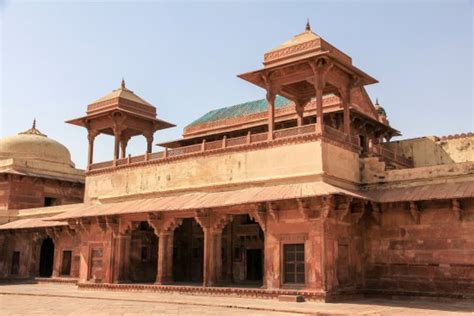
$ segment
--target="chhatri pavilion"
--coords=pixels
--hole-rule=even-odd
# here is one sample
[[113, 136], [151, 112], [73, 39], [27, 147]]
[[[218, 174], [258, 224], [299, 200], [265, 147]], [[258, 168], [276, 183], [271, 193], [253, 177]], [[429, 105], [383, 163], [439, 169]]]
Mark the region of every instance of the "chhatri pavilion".
[[[27, 132], [0, 140], [0, 278], [5, 281], [31, 279], [77, 283], [80, 288], [134, 289], [264, 297], [291, 295], [327, 300], [347, 295], [382, 294], [474, 297], [474, 135], [470, 133], [443, 137], [432, 136], [392, 141], [402, 133], [390, 125], [387, 114], [378, 101], [373, 103], [364, 87], [378, 81], [354, 65], [350, 57], [313, 32], [308, 23], [304, 32], [264, 54], [262, 68], [238, 76], [262, 89], [266, 98], [211, 111], [185, 127], [182, 138], [158, 144], [163, 149], [153, 152], [154, 133], [175, 126], [158, 117], [155, 107], [129, 89], [123, 80], [118, 89], [88, 105], [86, 114], [66, 122], [88, 130], [88, 170], [76, 170], [67, 148], [33, 128]], [[115, 138], [110, 161], [94, 161], [94, 141], [101, 133]], [[127, 145], [130, 139], [137, 136], [146, 138], [147, 147], [140, 156], [127, 155]]]

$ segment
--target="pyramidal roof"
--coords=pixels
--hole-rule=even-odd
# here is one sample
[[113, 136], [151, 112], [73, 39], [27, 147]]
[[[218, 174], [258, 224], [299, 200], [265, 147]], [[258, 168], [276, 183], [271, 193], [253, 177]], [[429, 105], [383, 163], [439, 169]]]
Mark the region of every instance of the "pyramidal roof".
[[309, 21], [308, 21], [305, 28], [305, 31], [301, 33], [294, 36], [289, 40], [269, 51], [270, 52], [277, 51], [281, 49], [289, 47], [298, 45], [303, 43], [308, 42], [315, 40], [321, 39], [321, 37], [312, 31], [310, 26]]
[[123, 78], [121, 84], [121, 85], [118, 89], [114, 90], [110, 93], [103, 97], [91, 103], [92, 104], [94, 104], [118, 98], [129, 100], [137, 103], [144, 104], [149, 106], [153, 106], [151, 104], [138, 96], [132, 91], [126, 88], [125, 82]]

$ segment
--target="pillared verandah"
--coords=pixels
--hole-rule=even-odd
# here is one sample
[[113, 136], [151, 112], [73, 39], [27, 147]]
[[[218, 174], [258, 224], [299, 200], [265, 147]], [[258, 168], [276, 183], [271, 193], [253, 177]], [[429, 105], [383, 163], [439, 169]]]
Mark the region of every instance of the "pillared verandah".
[[[393, 142], [388, 140], [401, 134], [389, 124], [385, 110], [377, 102], [373, 104], [364, 87], [377, 81], [354, 66], [351, 58], [311, 31], [309, 22], [304, 31], [264, 55], [264, 68], [238, 76], [266, 90], [266, 98], [212, 111], [186, 126], [182, 138], [159, 144], [165, 150], [152, 153], [153, 132], [175, 125], [157, 118], [155, 107], [128, 89], [123, 80], [120, 88], [89, 105], [85, 116], [67, 122], [88, 128], [89, 154], [84, 203], [18, 211], [15, 220], [0, 226], [0, 243], [3, 247], [0, 262], [0, 278], [65, 277], [78, 281], [80, 287], [143, 288], [146, 282], [149, 289], [249, 295], [272, 297], [284, 294], [300, 294], [312, 299], [327, 299], [340, 294], [367, 292], [466, 296], [474, 294], [473, 261], [474, 186], [472, 152], [472, 133], [443, 138], [429, 137]], [[113, 160], [93, 163], [93, 139], [101, 133], [115, 136]], [[126, 156], [127, 141], [138, 134], [147, 137], [147, 150], [142, 156]], [[4, 140], [18, 159], [24, 139]], [[16, 168], [15, 175], [4, 176], [8, 180], [22, 182]], [[29, 137], [27, 141], [32, 147], [37, 140]], [[37, 156], [28, 166], [35, 166]]]

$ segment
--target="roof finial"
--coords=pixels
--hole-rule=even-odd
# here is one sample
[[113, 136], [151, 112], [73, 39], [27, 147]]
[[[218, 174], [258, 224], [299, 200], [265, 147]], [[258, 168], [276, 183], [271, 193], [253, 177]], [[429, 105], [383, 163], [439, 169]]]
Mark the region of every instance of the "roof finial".
[[121, 88], [124, 89], [126, 88], [124, 78], [122, 78], [121, 84]]
[[305, 31], [311, 31], [311, 27], [310, 24], [309, 19], [308, 17], [307, 22], [305, 27]]
[[36, 118], [34, 118], [32, 126], [32, 129], [36, 129]]
[[378, 96], [376, 99], [375, 105], [379, 105]]

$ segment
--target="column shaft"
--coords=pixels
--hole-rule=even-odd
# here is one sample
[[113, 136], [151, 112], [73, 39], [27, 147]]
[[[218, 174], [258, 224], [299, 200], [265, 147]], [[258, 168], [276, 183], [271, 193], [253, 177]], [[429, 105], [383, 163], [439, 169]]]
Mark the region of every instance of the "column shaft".
[[316, 112], [317, 116], [316, 129], [316, 133], [318, 134], [322, 134], [324, 129], [323, 108], [323, 89], [318, 87], [316, 87]]

